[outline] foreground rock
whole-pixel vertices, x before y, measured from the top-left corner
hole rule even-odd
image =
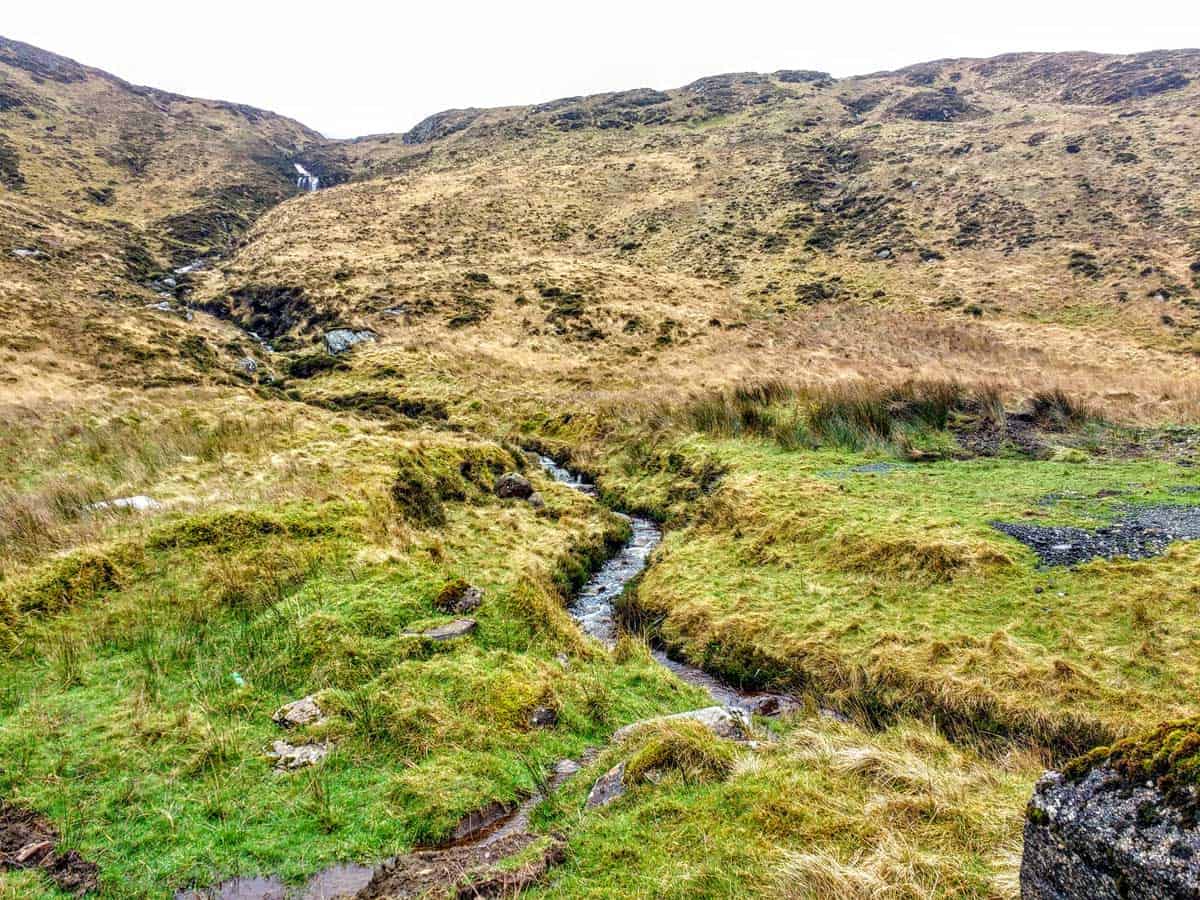
[[[1200,767],[1200,733],[1196,729],[1200,719],[1187,723],[1172,723],[1147,738],[1123,743],[1066,766],[1065,773],[1051,772],[1039,781],[1027,811],[1020,886],[1024,900],[1151,900],[1200,897],[1200,794],[1197,789]]]
[[[608,771],[595,782],[586,800],[586,808],[591,809],[606,806],[623,796],[626,791],[624,779],[626,763],[622,762]]]
[[[471,618],[463,618],[450,623],[421,632],[409,632],[405,634],[410,637],[417,637],[436,642],[448,641],[467,636],[476,630],[477,626],[476,620]]]
[[[98,889],[98,867],[75,851],[59,852],[60,835],[48,819],[36,812],[0,802],[0,871],[8,869],[35,869],[43,871],[62,890],[80,896]]]
[[[329,747],[328,743],[310,743],[298,745],[293,745],[285,741],[277,740],[272,743],[271,749],[267,754],[268,758],[273,759],[276,770],[285,771],[290,771],[315,765],[320,762],[328,755]]]
[[[702,725],[717,737],[744,743],[752,739],[752,729],[749,716],[745,710],[729,706],[714,706],[677,714],[639,721],[620,728],[613,735],[613,742],[623,742],[641,728],[661,723],[693,721]]]
[[[335,355],[345,352],[360,343],[373,341],[377,338],[374,333],[366,330],[356,331],[349,329],[336,329],[325,333],[323,340],[327,351],[331,354]]]

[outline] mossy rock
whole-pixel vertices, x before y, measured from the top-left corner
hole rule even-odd
[[[1062,773],[1071,780],[1079,781],[1098,766],[1107,765],[1133,781],[1154,780],[1169,801],[1197,807],[1196,791],[1200,789],[1200,716],[1165,722],[1148,734],[1123,740],[1112,745],[1098,748],[1068,763]]]
[[[666,774],[675,773],[689,784],[724,780],[732,772],[736,749],[731,742],[717,737],[707,728],[698,722],[682,721],[662,725],[658,730],[650,732],[626,766],[625,779],[631,785],[656,781]]]

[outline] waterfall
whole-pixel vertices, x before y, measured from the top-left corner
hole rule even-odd
[[[320,185],[320,178],[312,174],[299,163],[293,163],[295,169],[298,174],[297,181],[297,187],[303,190],[312,192],[318,190]]]

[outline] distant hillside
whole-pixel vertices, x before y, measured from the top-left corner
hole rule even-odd
[[[136,360],[139,379],[161,362],[175,379],[229,372],[255,346],[243,334],[187,310],[198,307],[258,332],[281,348],[302,347],[338,324],[460,348],[467,342],[532,353],[551,369],[583,358],[692,383],[750,373],[813,371],[821,377],[952,371],[1002,381],[1033,360],[1044,379],[1061,379],[1134,408],[1193,377],[1200,275],[1200,189],[1197,185],[1200,50],[1165,51],[1138,55],[1016,54],[985,60],[945,60],[844,80],[805,70],[713,76],[673,91],[633,90],[524,107],[456,110],[433,115],[408,133],[332,142],[288,119],[238,105],[189,99],[141,87],[26,45],[0,43],[0,211],[1,340],[21,363],[47,334],[75,348],[66,365]],[[307,195],[296,185],[296,162],[334,188]],[[175,276],[170,271],[202,257],[206,271]]]

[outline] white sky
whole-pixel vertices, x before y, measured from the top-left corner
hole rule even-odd
[[[452,107],[526,104],[565,96],[639,87],[674,88],[704,75],[810,67],[844,77],[943,57],[982,56],[1021,50],[1089,50],[1117,52],[1200,46],[1200,1],[973,0],[765,2],[758,0],[662,0],[585,2],[529,0],[382,2],[351,0],[282,3],[275,0],[201,0],[185,3],[168,0],[11,0],[0,17],[0,34],[66,55],[135,82],[190,95],[248,103],[288,115],[334,138],[406,130],[428,114]]]

